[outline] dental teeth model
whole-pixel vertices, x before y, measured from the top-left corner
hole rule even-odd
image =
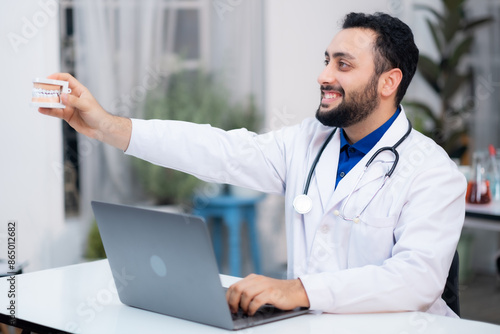
[[[60,90],[50,90],[36,87],[37,85],[36,84],[34,88],[33,87],[32,98],[39,102],[54,102],[58,103],[60,98]]]
[[[56,108],[66,108],[62,103],[61,96],[62,93],[71,93],[71,89],[68,86],[68,82],[64,81],[48,79],[43,79],[37,78],[33,81],[32,98],[31,105],[35,107]]]

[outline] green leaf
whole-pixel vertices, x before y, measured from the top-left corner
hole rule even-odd
[[[224,84],[219,82],[211,75],[202,70],[174,73],[169,77],[168,84],[164,83],[154,90],[150,91],[145,101],[146,106],[144,118],[150,118],[179,120],[205,124],[209,123],[213,126],[227,130],[235,128],[245,127],[252,131],[258,131],[261,121],[260,113],[251,97],[245,102],[231,102],[228,90]],[[141,182],[142,188],[147,195],[154,199],[157,204],[189,203],[196,188],[200,187],[202,183],[196,177],[180,172],[154,165],[146,161],[137,159],[134,163],[135,172]]]
[[[107,257],[104,248],[102,241],[97,224],[95,220],[93,220],[87,238],[87,248],[85,254],[85,258],[90,260],[103,259]]]
[[[452,54],[449,60],[448,66],[451,68],[455,68],[459,63],[462,57],[467,54],[470,50],[471,47],[474,40],[473,36],[468,36],[462,41],[460,43],[455,49],[455,50]]]
[[[442,39],[441,34],[438,33],[439,29],[437,25],[432,22],[431,20],[427,19],[426,21],[433,38],[435,44],[441,56],[443,55],[444,51],[443,45],[441,39]]]
[[[459,129],[451,132],[445,140],[444,140],[443,144],[443,148],[450,154],[451,154],[459,148],[461,144],[460,141],[461,136],[465,133],[463,129]]]
[[[461,28],[461,24],[462,16],[461,12],[457,10],[453,11],[449,11],[448,16],[446,16],[444,21],[443,32],[445,39],[446,42],[450,42]]]
[[[482,17],[484,18],[477,19],[471,22],[467,22],[467,24],[463,27],[463,31],[467,32],[485,24],[490,23],[495,20],[491,17]]]
[[[423,113],[427,116],[432,119],[433,123],[436,124],[438,123],[438,119],[432,111],[432,110],[429,106],[422,102],[414,101],[404,101],[404,106],[418,110]]]
[[[448,100],[455,95],[455,94],[461,86],[468,78],[468,76],[464,75],[457,74],[456,72],[452,71],[446,79],[445,83],[443,88],[442,95],[443,100]]]
[[[462,8],[463,4],[464,4],[464,0],[443,0],[443,2],[447,10],[451,12],[452,11],[456,11]]]
[[[441,90],[438,84],[438,79],[441,71],[439,65],[437,64],[426,55],[420,55],[419,57],[418,68],[420,72],[429,85],[439,94]]]
[[[417,4],[413,7],[416,9],[420,9],[425,10],[430,12],[440,21],[444,21],[444,19],[443,15],[433,8],[429,6],[420,4]]]

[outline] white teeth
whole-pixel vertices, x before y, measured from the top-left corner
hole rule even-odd
[[[33,88],[32,93],[32,97],[40,98],[43,97],[48,98],[55,97],[59,97],[60,95],[60,91],[58,90],[48,90],[40,88]]]
[[[325,93],[324,97],[327,99],[331,99],[339,97],[341,95],[334,93]]]

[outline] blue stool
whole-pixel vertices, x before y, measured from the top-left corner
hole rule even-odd
[[[263,199],[263,196],[250,198],[238,197],[227,195],[212,197],[195,197],[193,213],[195,215],[202,216],[207,222],[211,219],[213,220],[212,239],[215,253],[220,269],[222,260],[222,221],[228,230],[229,265],[230,271],[230,275],[240,277],[241,275],[241,229],[242,223],[246,222],[250,236],[251,254],[256,274],[261,272],[258,240],[256,226],[256,204]]]

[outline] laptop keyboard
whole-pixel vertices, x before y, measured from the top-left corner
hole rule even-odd
[[[306,308],[298,308],[291,310],[286,311],[269,304],[265,304],[259,308],[257,312],[252,316],[250,316],[246,313],[240,307],[237,313],[231,313],[234,325],[234,329],[240,329],[260,324],[269,322],[291,316],[298,315],[308,312]],[[227,287],[223,289],[227,292]]]
[[[250,316],[246,313],[240,307],[237,313],[232,313],[232,319],[234,320],[247,319],[266,319],[274,317],[282,314],[286,312],[282,310],[271,305],[264,305],[252,316]]]

